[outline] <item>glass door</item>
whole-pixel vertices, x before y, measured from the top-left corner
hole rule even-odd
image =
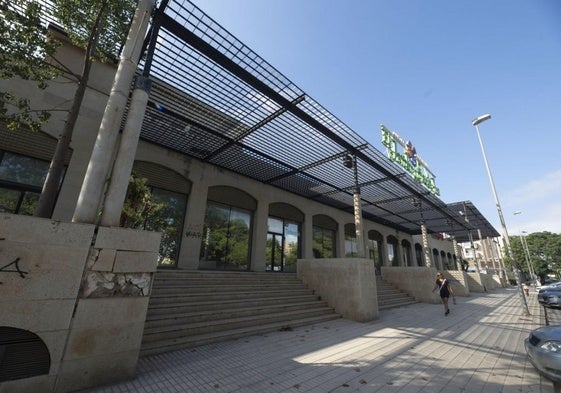
[[[266,266],[266,271],[282,271],[282,234],[268,233],[267,238],[267,242],[266,259],[267,257]]]
[[[299,256],[299,240],[300,228],[298,223],[288,220],[270,217],[268,220],[268,228],[266,258],[266,271],[296,272],[296,263]]]

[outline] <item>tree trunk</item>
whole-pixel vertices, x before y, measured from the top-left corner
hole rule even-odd
[[[86,48],[83,71],[79,80],[77,89],[75,93],[73,103],[68,115],[63,131],[60,136],[52,159],[50,165],[34,215],[38,217],[50,218],[52,214],[57,196],[58,188],[61,182],[64,166],[64,159],[68,151],[69,146],[86,90],[93,61],[93,55],[98,42],[101,28],[101,23],[107,2],[104,2],[98,13],[88,41],[88,47]]]

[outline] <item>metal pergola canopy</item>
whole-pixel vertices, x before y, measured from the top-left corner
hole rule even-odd
[[[420,223],[425,221],[429,233],[446,233],[463,237],[468,229],[480,223],[484,238],[499,235],[480,214],[468,224],[458,213],[455,204],[447,205],[379,151],[318,103],[267,62],[187,0],[163,0],[154,13],[150,30],[145,43],[145,54],[137,71],[152,79],[152,89],[141,133],[143,140],[186,155],[332,207],[353,213],[353,191],[355,186],[353,170],[343,166],[343,157],[348,154],[356,157],[364,218],[413,235],[421,233]]]

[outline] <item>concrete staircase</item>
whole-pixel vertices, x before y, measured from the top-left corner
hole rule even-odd
[[[376,276],[377,293],[378,301],[378,306],[379,310],[390,309],[390,308],[399,307],[411,304],[417,303],[415,299],[406,293],[402,292],[396,288],[391,284],[383,280],[380,276]]]
[[[291,273],[272,273],[163,270],[156,272],[149,304],[140,356],[151,355],[241,337],[316,323],[338,318],[339,315]]]

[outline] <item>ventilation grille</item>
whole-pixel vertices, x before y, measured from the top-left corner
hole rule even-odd
[[[20,329],[8,327],[0,327],[0,382],[21,379],[50,373],[50,357],[49,352],[45,344],[36,334]]]

